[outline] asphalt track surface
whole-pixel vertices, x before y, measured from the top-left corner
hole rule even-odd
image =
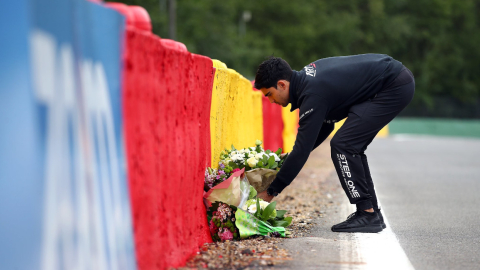
[[[425,136],[396,135],[385,139],[375,139],[366,151],[378,197],[391,226],[407,256],[415,269],[480,269],[480,139],[454,138]]]

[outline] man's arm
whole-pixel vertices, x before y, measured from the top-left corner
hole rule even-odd
[[[274,180],[270,186],[272,188],[279,193],[293,181],[303,167],[315,145],[328,109],[327,105],[324,99],[314,94],[305,97],[305,99],[300,109],[299,127],[294,147]],[[323,141],[326,137],[324,133],[322,133]]]
[[[312,151],[318,147],[331,133],[334,129],[334,123],[323,123],[323,124],[319,133],[317,139],[313,148]]]

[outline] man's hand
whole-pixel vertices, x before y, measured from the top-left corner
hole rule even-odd
[[[266,190],[262,192],[257,194],[257,196],[267,202],[271,202],[271,200],[275,197],[273,196],[268,195]]]

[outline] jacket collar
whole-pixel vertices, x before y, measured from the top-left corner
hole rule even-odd
[[[298,109],[298,101],[299,95],[301,92],[299,88],[303,77],[301,73],[299,72],[294,70],[291,77],[290,81],[289,94],[289,102],[291,105],[291,109],[290,111],[292,112],[297,109]]]

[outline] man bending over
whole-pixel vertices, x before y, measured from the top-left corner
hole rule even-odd
[[[311,152],[325,140],[334,129],[334,123],[347,118],[343,125],[331,140],[331,157],[342,186],[350,202],[356,205],[357,211],[349,216],[345,221],[331,227],[333,232],[379,232],[386,227],[378,205],[375,191],[365,153],[366,149],[378,132],[404,109],[410,102],[414,96],[415,82],[412,73],[400,62],[387,55],[377,54],[364,54],[320,59],[307,65],[300,71],[294,71],[284,59],[271,57],[259,65],[255,80],[255,88],[259,89],[271,102],[285,107],[290,103],[292,111],[299,109],[299,128],[294,147],[275,179],[267,190],[258,195],[269,202],[293,181],[307,160]]]

